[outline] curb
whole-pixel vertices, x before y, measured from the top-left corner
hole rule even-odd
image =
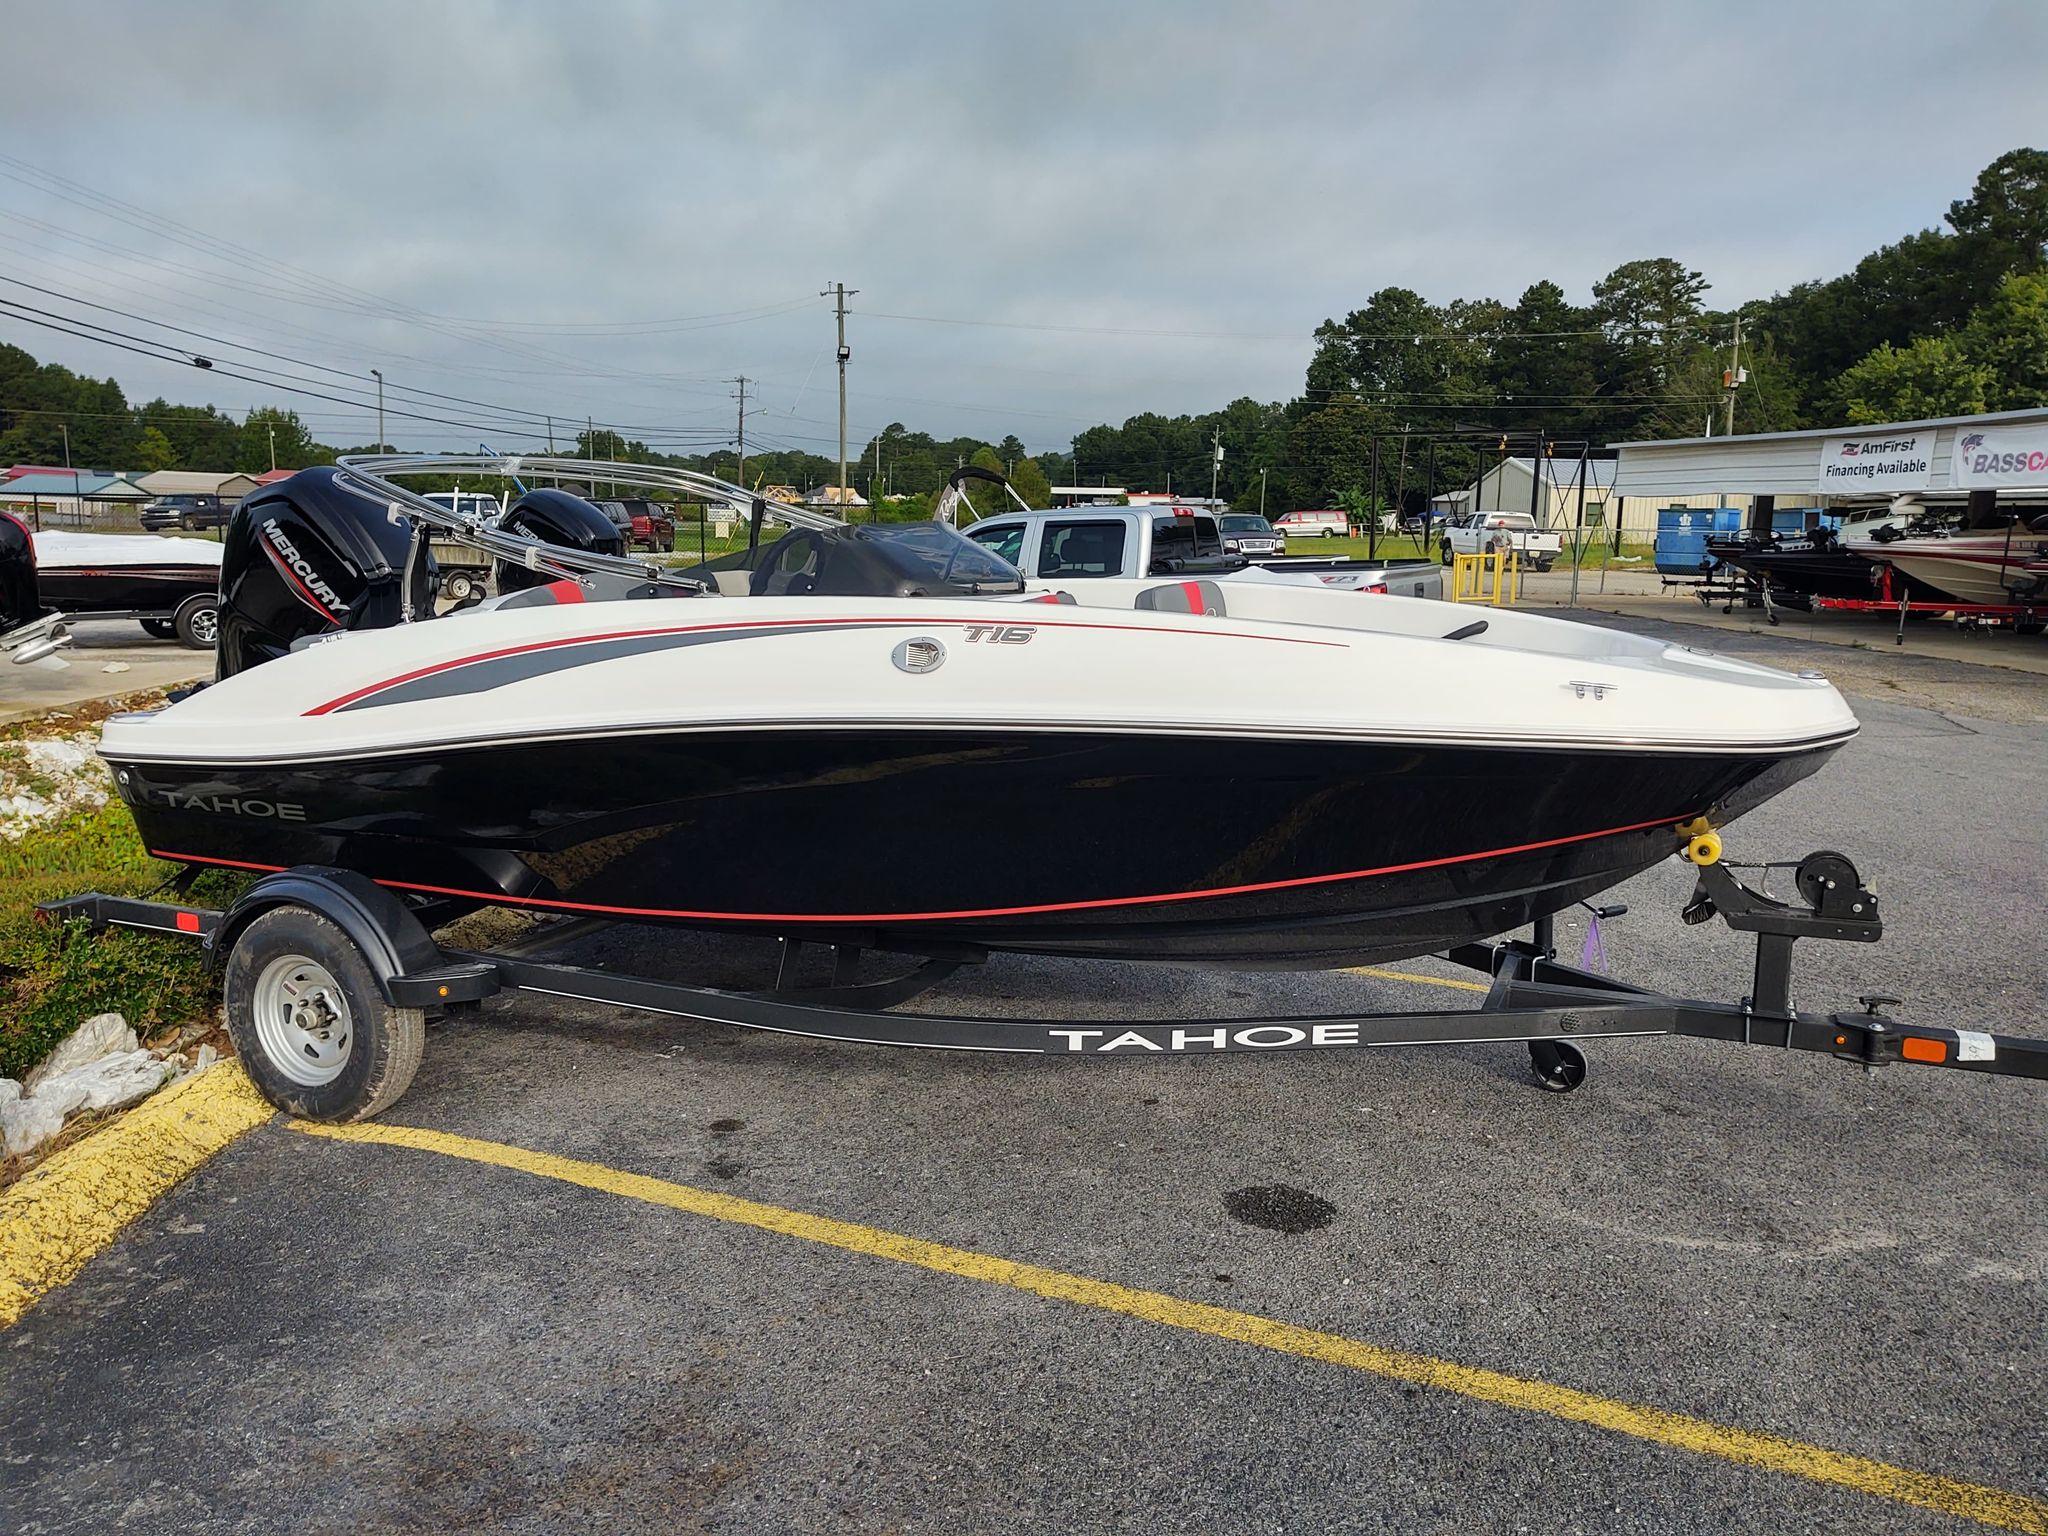
[[[11,1326],[48,1292],[64,1284],[165,1193],[238,1138],[270,1119],[276,1111],[259,1096],[238,1064],[228,1060],[157,1093],[102,1130],[60,1151],[0,1195],[0,1330]]]

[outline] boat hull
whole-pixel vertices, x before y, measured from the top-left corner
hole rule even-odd
[[[45,605],[71,615],[147,613],[168,615],[193,596],[214,596],[218,586],[218,567],[168,565],[160,567],[114,566],[45,566],[39,570],[39,588]]]
[[[1678,849],[1677,825],[1703,813],[1722,823],[1815,770],[1839,742],[1803,750],[1728,752],[1551,749],[1098,730],[813,728],[647,731],[305,761],[196,764],[109,758],[150,851],[166,860],[264,871],[305,863],[354,869],[394,889],[465,905],[507,905],[708,928],[855,941],[919,952],[948,946],[1270,967],[1323,966],[1409,956],[1506,931],[1625,880]]]
[[[2035,578],[2027,566],[2048,556],[2048,538],[2036,533],[2000,534],[1984,537],[1905,540],[1859,545],[1859,551],[1874,560],[1889,563],[1897,573],[1931,590],[1936,596],[1971,605],[2001,605],[2023,600],[2015,595],[2015,589],[2030,586]]]

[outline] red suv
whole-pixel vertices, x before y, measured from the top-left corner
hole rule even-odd
[[[651,552],[670,553],[674,550],[676,527],[674,519],[653,502],[643,497],[597,502],[599,507],[621,532],[628,549],[643,548]]]

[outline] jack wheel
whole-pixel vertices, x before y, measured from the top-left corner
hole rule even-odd
[[[1702,867],[1716,863],[1722,858],[1722,842],[1717,832],[1709,831],[1691,838],[1686,847],[1685,854],[1689,861]]]
[[[1585,1079],[1588,1067],[1585,1055],[1576,1045],[1560,1040],[1538,1040],[1528,1042],[1529,1055],[1540,1087],[1550,1093],[1568,1093],[1579,1087]]]

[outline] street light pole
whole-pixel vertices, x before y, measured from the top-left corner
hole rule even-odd
[[[1268,469],[1263,466],[1260,470],[1260,497],[1259,510],[1262,520],[1266,515],[1266,498]]]
[[[275,428],[273,424],[268,427],[270,458],[270,470],[274,474],[277,468],[275,449]]]
[[[384,397],[384,377],[379,369],[372,368],[370,371],[377,381],[377,389],[378,447],[380,454],[386,451],[385,442]]]

